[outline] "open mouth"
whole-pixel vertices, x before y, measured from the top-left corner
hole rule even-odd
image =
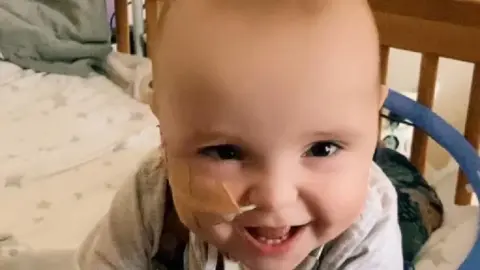
[[[244,230],[248,240],[258,249],[264,254],[272,254],[286,252],[293,241],[300,232],[305,225],[299,226],[291,226],[277,227],[273,228],[271,227],[245,227]]]
[[[264,244],[274,245],[278,245],[287,240],[296,233],[301,226],[286,226],[282,227],[275,228],[259,227],[245,227],[245,229],[250,236],[255,239],[255,240]]]

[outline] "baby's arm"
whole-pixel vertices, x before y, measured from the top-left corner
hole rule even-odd
[[[157,163],[150,160],[142,164],[134,179],[128,180],[120,189],[113,199],[110,210],[89,235],[81,246],[76,258],[76,262],[79,270],[151,270],[150,260],[156,248],[163,223],[163,212],[165,184]]]

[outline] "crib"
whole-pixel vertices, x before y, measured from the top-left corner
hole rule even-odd
[[[386,83],[389,50],[392,47],[422,53],[422,58],[418,88],[418,102],[429,108],[433,107],[433,102],[439,57],[443,57],[475,63],[475,67],[473,77],[465,131],[465,137],[477,150],[480,143],[480,107],[474,106],[480,102],[480,50],[476,49],[480,47],[480,1],[440,1],[436,0],[426,1],[392,1],[370,0],[370,4],[374,10],[379,29],[381,40],[381,82]],[[421,172],[425,170],[427,135],[417,128],[414,133],[411,161]],[[457,183],[455,202],[462,205],[471,204],[472,191],[464,174],[460,172]]]
[[[418,123],[411,119],[417,126],[413,133],[410,160],[422,174],[426,168],[428,138],[432,137],[441,145],[445,147],[460,164],[457,178],[454,198],[446,198],[461,206],[471,205],[474,193],[480,194],[480,161],[478,154],[480,141],[480,1],[474,0],[368,0],[373,10],[380,36],[380,76],[382,84],[387,84],[389,57],[392,48],[421,53],[421,58],[417,102],[411,102],[392,89],[385,105],[388,109],[412,118],[417,117]],[[425,117],[412,114],[406,107],[412,109],[419,106],[429,112],[431,117],[443,121],[431,111],[434,104],[436,81],[440,58],[448,58],[473,63],[474,68],[464,133],[462,134],[453,129],[445,123],[445,130],[459,138],[465,148],[456,149],[444,138],[439,140],[439,130],[421,119]],[[169,1],[159,0],[145,0],[146,22],[147,47],[147,54],[153,50],[152,36],[158,34],[161,19],[168,8]],[[120,51],[129,51],[128,36],[127,4],[125,0],[116,0],[118,47]],[[476,243],[467,259],[463,255],[461,269],[478,269],[480,264],[480,243]],[[420,266],[416,269],[441,269],[437,266]],[[478,213],[478,207],[474,207],[474,212],[469,212],[470,216]],[[452,269],[451,265],[442,269]],[[456,244],[449,244],[454,248]]]
[[[384,85],[387,80],[389,55],[391,48],[395,48],[422,53],[420,68],[417,102],[429,109],[432,109],[434,99],[437,74],[440,57],[448,58],[473,63],[474,67],[466,122],[464,132],[464,138],[473,146],[471,159],[473,170],[467,178],[467,168],[460,166],[465,170],[459,170],[456,184],[455,197],[446,199],[453,199],[456,205],[471,205],[474,190],[478,194],[478,179],[480,179],[480,160],[477,156],[480,142],[480,81],[480,28],[480,2],[476,1],[430,0],[415,1],[393,0],[389,1],[375,0],[369,0],[370,4],[373,9],[379,30],[381,45],[381,80]],[[416,128],[414,131],[411,149],[411,162],[423,173],[425,171],[428,136],[424,129]],[[461,266],[460,269],[478,269],[479,265],[478,240]],[[455,159],[459,160],[463,154],[459,153]],[[441,146],[447,146],[444,141]]]

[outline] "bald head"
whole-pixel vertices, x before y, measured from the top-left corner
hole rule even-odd
[[[210,72],[212,76],[222,77],[227,70],[220,62],[234,61],[239,70],[242,66],[248,68],[269,57],[270,66],[288,71],[292,77],[294,72],[314,72],[321,74],[318,63],[325,63],[330,69],[330,76],[342,76],[351,80],[359,76],[376,83],[378,72],[378,37],[372,16],[366,1],[360,0],[200,0],[193,1],[176,0],[172,4],[157,40],[153,57],[155,74],[158,86],[165,90],[172,87],[161,83],[169,81],[172,75],[186,75],[186,73],[195,73],[200,77],[204,77],[197,73]],[[241,72],[235,69],[231,72]]]
[[[289,96],[285,93],[306,94],[314,98],[320,92],[334,91],[341,96],[349,97],[352,91],[378,96],[378,39],[375,25],[366,1],[360,0],[219,0],[177,0],[172,3],[159,38],[156,43],[153,61],[156,90],[154,107],[161,110],[156,112],[163,126],[162,115],[173,113],[172,106],[182,109],[184,100],[195,100],[208,99],[201,102],[220,102],[220,97],[205,96],[205,90],[216,95],[232,94],[231,98],[262,102],[263,98],[247,94],[270,96]],[[245,96],[237,96],[240,92]]]

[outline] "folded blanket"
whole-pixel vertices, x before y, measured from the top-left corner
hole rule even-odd
[[[11,1],[0,1],[0,51],[6,60],[14,63],[22,67],[42,72],[66,74],[71,75],[86,76],[93,71],[103,72],[104,60],[111,51],[110,40],[110,31],[106,17],[106,1],[98,0],[13,0]]]
[[[144,57],[117,52],[113,52],[106,58],[106,74],[109,79],[121,87],[124,92],[131,96],[136,100],[149,105],[153,94],[152,83],[152,65],[150,59]]]

